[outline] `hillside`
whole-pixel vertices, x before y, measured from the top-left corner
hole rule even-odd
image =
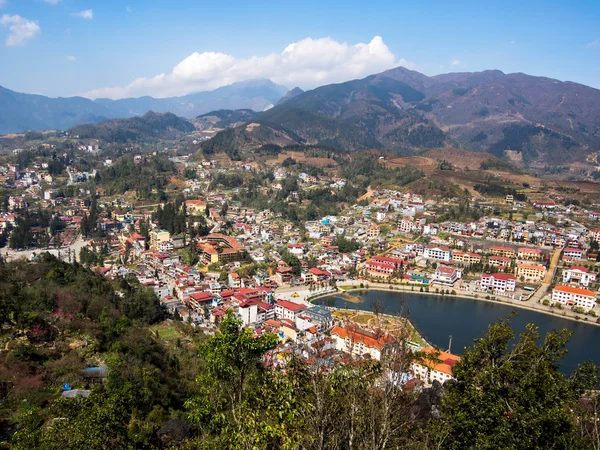
[[[600,147],[600,91],[580,84],[527,75],[521,73],[505,74],[498,70],[475,73],[456,73],[430,77],[402,68],[398,68],[382,73],[378,77],[394,78],[423,93],[426,97],[413,108],[422,112],[423,116],[435,122],[438,126],[468,149],[489,152],[499,157],[511,157],[527,165],[544,165],[549,161],[559,164],[585,160],[587,154],[597,151]]]
[[[550,163],[565,165],[585,162],[587,157],[600,151],[600,91],[583,85],[521,74],[505,74],[499,71],[487,71],[476,73],[456,73],[429,77],[414,71],[400,67],[364,79],[323,86],[307,92],[291,94],[274,107],[252,118],[276,125],[294,133],[310,144],[319,144],[347,151],[380,148],[408,155],[431,149],[459,147],[463,149],[489,153],[520,167],[541,169]]]
[[[64,98],[51,98],[40,95],[21,94],[4,88],[0,86],[0,134],[18,133],[30,130],[55,129],[66,129],[82,123],[94,123],[117,117],[112,111],[100,104],[95,103],[88,99],[80,97]]]
[[[220,109],[220,110],[208,112],[197,117],[197,123],[204,128],[225,128],[231,126],[235,126],[243,123],[252,121],[257,115],[257,113],[249,109],[240,109],[236,110],[226,109]]]
[[[108,142],[120,142],[120,143],[162,139],[172,139],[177,137],[183,133],[189,133],[195,131],[194,125],[187,121],[170,113],[160,114],[152,112],[147,112],[144,116],[127,119],[118,119],[102,122],[96,125],[90,124],[76,126],[70,130],[71,134],[83,139],[96,139]]]

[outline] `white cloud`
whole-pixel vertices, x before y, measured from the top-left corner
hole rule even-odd
[[[451,63],[452,66],[458,66],[462,64],[460,60],[456,59],[454,59]]]
[[[82,94],[90,98],[106,97],[114,99],[147,95],[162,97],[184,95],[193,92],[215,89],[235,82],[260,78],[269,78],[275,82],[290,87],[299,86],[305,89],[336,82],[341,82],[379,72],[401,65],[412,69],[416,65],[403,59],[397,59],[380,37],[376,36],[368,44],[360,43],[353,45],[338,42],[331,38],[312,39],[308,38],[288,45],[282,52],[242,59],[224,53],[214,52],[193,53],[175,66],[171,73],[163,73],[149,78],[145,77],[137,78],[125,87],[102,88]]]
[[[590,42],[585,46],[589,48],[598,46],[599,44],[600,46],[600,39],[596,39],[596,40]]]
[[[63,0],[42,0],[45,2],[52,5],[56,5],[61,1]]]
[[[26,41],[32,39],[41,32],[41,29],[36,21],[29,20],[18,15],[11,16],[6,14],[0,17],[0,25],[4,26],[8,26],[10,31],[5,42],[7,46],[15,46],[24,45]]]
[[[94,18],[93,10],[89,9],[88,10],[84,10],[79,12],[73,13],[70,15],[76,17],[80,17],[84,19],[91,20]]]
[[[74,56],[67,56],[66,59],[71,62],[77,61],[75,60],[78,59]]]

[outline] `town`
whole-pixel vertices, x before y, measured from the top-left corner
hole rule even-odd
[[[358,315],[326,305],[332,295],[355,302],[354,294],[369,289],[466,297],[476,301],[498,302],[596,324],[598,284],[596,271],[600,238],[600,206],[569,199],[563,191],[544,188],[542,193],[527,183],[507,194],[501,188],[496,195],[464,195],[459,198],[407,189],[365,187],[358,178],[348,178],[334,160],[326,157],[300,158],[293,152],[264,164],[218,159],[196,159],[163,151],[106,157],[97,143],[81,142],[78,147],[61,153],[48,144],[38,151],[15,150],[0,168],[0,180],[6,193],[0,220],[2,256],[9,260],[23,258],[34,260],[46,250],[69,262],[77,261],[110,279],[127,278],[153,291],[172,320],[184,321],[211,336],[229,310],[257,337],[270,332],[279,336],[280,344],[268,357],[284,365],[282,355],[292,352],[307,359],[342,360],[347,356],[379,360],[392,345],[400,328],[411,328],[409,344],[416,351],[435,351],[403,318],[374,312]],[[435,380],[443,382],[452,377],[452,365],[461,358],[447,351],[437,358],[413,364],[409,378],[428,386]],[[127,170],[141,175],[122,190],[114,185]],[[388,171],[386,157],[372,156],[367,162]],[[161,186],[148,179],[167,178]],[[179,178],[174,186],[168,185],[175,176]]]

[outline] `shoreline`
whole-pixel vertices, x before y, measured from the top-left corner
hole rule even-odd
[[[595,321],[580,319],[579,320],[571,316],[554,313],[546,310],[536,308],[530,305],[507,302],[500,300],[493,300],[480,297],[468,296],[464,294],[444,294],[433,292],[423,292],[404,289],[390,289],[386,287],[374,286],[361,288],[360,287],[342,290],[340,289],[334,293],[327,293],[314,296],[306,299],[307,302],[311,303],[316,300],[344,292],[363,291],[367,291],[371,290],[376,291],[406,293],[418,295],[428,295],[453,298],[461,298],[469,300],[482,301],[495,304],[527,310],[537,313],[568,320],[587,325],[600,326],[600,324]],[[590,316],[585,316],[589,318]]]

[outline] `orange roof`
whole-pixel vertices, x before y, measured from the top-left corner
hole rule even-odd
[[[350,329],[336,326],[331,330],[331,335],[338,335],[339,337],[344,339],[349,338],[354,342],[363,343],[366,347],[373,348],[380,350],[388,343],[394,339],[390,335],[386,335],[376,338],[365,333],[368,333],[360,328]]]
[[[427,347],[422,349],[423,352],[427,354],[431,354],[435,357],[436,361],[432,359],[425,358],[421,364],[431,369],[451,375],[452,375],[452,367],[462,359],[458,356],[450,353],[439,351],[431,347]],[[438,360],[442,362],[438,362]]]
[[[595,297],[596,295],[594,292],[589,290],[575,287],[567,286],[557,286],[553,289],[556,290],[584,296]]]

